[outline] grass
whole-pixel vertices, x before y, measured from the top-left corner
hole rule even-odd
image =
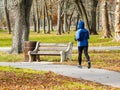
[[[69,34],[56,35],[56,34],[55,30],[54,32],[51,32],[51,34],[45,34],[39,33],[39,34],[32,31],[30,33],[29,40],[32,41],[48,42],[60,43],[64,42],[63,43],[73,42],[76,47],[77,42],[75,40],[74,42],[75,31],[71,31],[71,33]],[[113,42],[112,39],[114,38],[101,38],[102,36],[100,32],[99,35],[91,35],[90,38],[89,43],[90,41],[89,45],[92,46],[119,46],[120,44],[120,42]],[[11,46],[12,42],[12,35],[10,35],[6,32],[2,30],[0,30],[0,47],[7,47]]]
[[[16,68],[8,66],[0,66],[0,71],[9,72],[13,72],[18,74],[19,73],[30,73],[39,74],[43,74],[47,72],[43,71],[39,71],[30,69],[24,69]]]
[[[119,90],[118,88],[114,88],[109,86],[101,85],[103,84],[96,83],[81,79],[78,80],[78,79],[68,77],[56,74],[50,71],[51,72],[37,71],[29,69],[24,69],[9,67],[4,67],[0,66],[0,89],[3,90],[14,90],[12,89],[17,90]]]
[[[24,54],[18,54],[20,55],[16,54],[12,54],[12,55],[8,53],[2,52],[0,52],[0,62],[13,62],[24,61]]]

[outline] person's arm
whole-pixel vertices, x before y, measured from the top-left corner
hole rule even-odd
[[[74,39],[76,41],[77,41],[76,36],[75,34]]]
[[[78,31],[77,30],[75,39],[78,40],[80,39],[80,32]]]

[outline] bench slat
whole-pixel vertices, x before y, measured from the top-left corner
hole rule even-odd
[[[39,44],[41,48],[43,45],[43,47],[47,46],[52,47],[58,46],[63,47],[67,47],[68,45],[68,44],[56,43],[41,43]]]
[[[37,55],[53,55],[60,56],[60,52],[54,51],[39,51],[36,53],[30,53],[34,55],[34,54]]]
[[[42,51],[64,51],[68,48],[66,47],[39,47],[39,50]]]

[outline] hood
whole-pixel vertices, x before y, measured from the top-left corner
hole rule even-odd
[[[81,19],[78,24],[78,29],[84,29],[84,23]]]

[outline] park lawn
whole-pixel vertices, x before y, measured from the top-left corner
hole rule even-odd
[[[56,74],[50,71],[48,72],[42,71],[38,71],[30,69],[24,69],[9,67],[4,67],[0,66],[0,90],[14,90],[12,89],[17,90],[120,90],[117,88],[115,88],[108,86],[97,83],[92,82],[85,80],[72,78]]]
[[[29,36],[29,40],[32,41],[46,42],[51,43],[49,42],[58,43],[64,43],[73,42],[74,46],[78,45],[77,44],[77,43],[74,39],[75,35],[75,31],[71,31],[71,33],[69,34],[65,33],[67,34],[58,35],[57,36],[55,31],[51,32],[51,34],[47,34],[39,33],[39,34],[35,32],[31,31]],[[90,41],[89,39],[90,44],[88,45],[93,46],[119,46],[120,44],[120,42],[114,42],[113,43],[112,38],[101,38],[102,36],[100,31],[99,34],[100,35],[91,35],[90,37]],[[12,44],[12,35],[10,35],[6,32],[2,30],[0,30],[0,47],[10,47]]]

